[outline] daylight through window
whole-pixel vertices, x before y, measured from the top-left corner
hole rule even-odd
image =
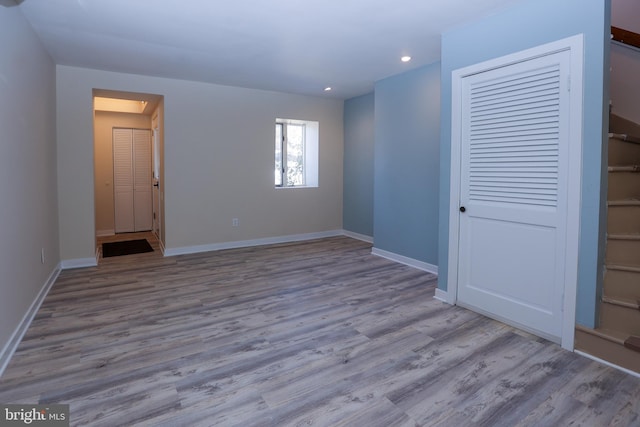
[[[313,122],[296,120],[278,119],[275,125],[275,187],[317,187],[318,155],[318,122]]]

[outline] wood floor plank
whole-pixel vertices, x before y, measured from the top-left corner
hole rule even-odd
[[[0,381],[0,403],[68,403],[71,408],[71,425],[218,426],[440,426],[637,425],[640,418],[640,380],[564,350],[557,345],[469,311],[433,299],[437,276],[371,255],[371,244],[342,237],[163,258],[151,233],[135,233],[123,239],[148,238],[155,252],[102,259],[98,267],[63,271],[48,294]],[[122,235],[99,240],[116,242]]]
[[[547,346],[533,354],[506,375],[494,378],[488,383],[486,389],[492,391],[492,399],[487,401],[486,394],[480,393],[461,403],[459,407],[469,414],[472,420],[482,426],[492,426],[498,424],[508,425],[510,419],[518,420],[526,414],[527,410],[548,396],[550,390],[560,388],[572,375],[576,375],[577,370],[571,366],[576,360],[568,353],[556,346]],[[570,407],[560,405],[557,411],[562,412],[570,411]]]
[[[181,406],[179,396],[167,374],[159,373],[159,375],[146,377],[129,383],[125,386],[119,385],[103,389],[95,393],[87,393],[83,399],[74,405],[73,418],[74,423],[81,425],[101,426],[108,427],[116,425],[131,425],[147,419],[154,418],[166,413],[172,413]]]
[[[368,371],[380,373],[380,365],[386,365],[391,361],[395,362],[406,357],[413,359],[420,357],[411,349],[425,337],[417,331],[407,328],[377,339],[372,339],[341,351],[331,360],[331,364],[323,369],[309,372],[304,372],[292,381],[287,378],[287,383],[277,382],[268,385],[270,389],[263,389],[263,395],[268,404],[272,407],[282,406],[292,399],[299,399],[302,395],[319,394],[319,389],[325,387],[328,378],[332,378],[336,381],[358,375],[362,375]],[[393,348],[394,352],[389,352],[388,348]]]

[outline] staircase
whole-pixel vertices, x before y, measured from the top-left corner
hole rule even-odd
[[[575,347],[579,350],[633,371],[640,373],[640,138],[631,135],[640,136],[640,125],[611,114],[610,119],[609,155],[607,209],[607,239],[605,263],[606,269],[603,293],[600,306],[600,325],[595,329],[577,326]]]

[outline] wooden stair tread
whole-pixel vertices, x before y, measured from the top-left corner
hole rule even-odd
[[[606,340],[620,345],[624,345],[625,340],[629,337],[629,334],[622,332],[609,329],[605,328],[598,328],[594,329],[586,327],[580,325],[576,325],[576,330],[578,330],[588,334],[593,335]]]
[[[640,310],[640,301],[636,298],[628,298],[605,295],[601,298],[603,302],[622,307],[638,310]]]
[[[640,352],[640,336],[629,336],[624,342],[624,346],[629,349],[635,351]]]
[[[640,374],[640,358],[638,352],[624,346],[624,342],[631,336],[628,334],[622,334],[598,328],[597,330],[581,327],[576,327],[576,335],[575,346],[576,350],[583,352],[614,364],[621,367],[635,372]]]
[[[640,144],[640,138],[630,135],[622,133],[609,133],[608,138],[631,143]]]
[[[613,240],[632,240],[630,241],[640,240],[640,234],[609,234],[608,233],[607,238]]]
[[[624,271],[640,273],[640,267],[633,266],[629,266],[614,264],[607,264],[606,267],[609,270],[613,270]]]
[[[607,201],[607,205],[610,207],[615,207],[636,206],[640,206],[640,199],[626,199],[624,200],[617,200]]]
[[[640,171],[640,165],[620,165],[616,166],[609,166],[608,168],[608,172],[613,173],[622,172],[635,173],[639,173]]]
[[[575,329],[583,332],[625,347],[635,351],[640,352],[640,336],[630,335],[626,333],[604,328],[591,329],[577,324]]]

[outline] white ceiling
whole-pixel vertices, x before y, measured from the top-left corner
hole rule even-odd
[[[18,0],[19,6],[57,64],[166,77],[286,92],[346,98],[370,92],[375,81],[440,60],[440,34],[451,28],[493,13],[520,0],[194,0]],[[414,59],[408,63],[400,63],[401,55],[411,55]],[[328,93],[322,91],[327,85],[334,89]]]

